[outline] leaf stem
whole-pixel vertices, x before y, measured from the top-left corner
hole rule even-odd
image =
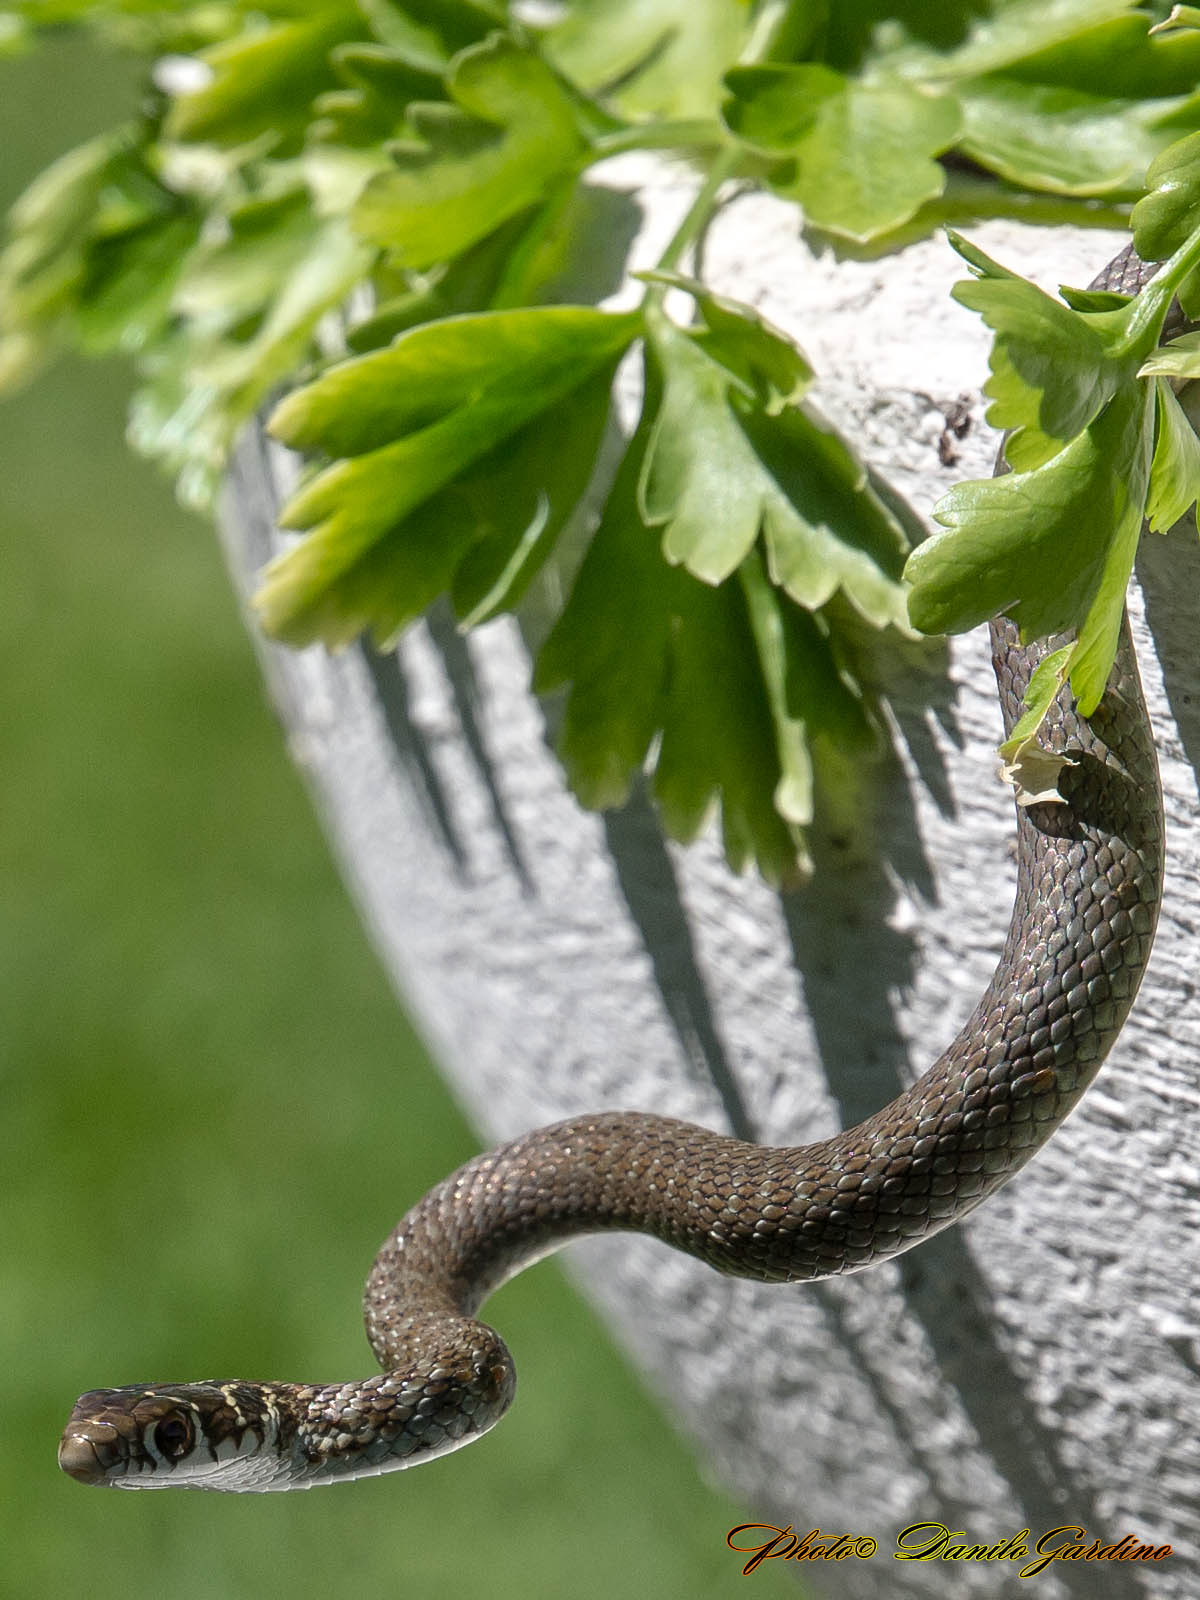
[[[720,189],[737,171],[743,155],[740,148],[732,144],[725,147],[715,159],[688,209],[655,265],[655,271],[671,272],[677,269],[681,258],[707,226],[715,210]],[[647,292],[647,300],[651,297],[661,298],[665,291],[663,286],[651,284]]]
[[[1125,342],[1130,349],[1136,348],[1140,341],[1150,346],[1157,343],[1170,303],[1181,284],[1200,264],[1200,227],[1197,227],[1150,281],[1142,288],[1131,311]]]
[[[802,52],[824,31],[827,19],[820,6],[814,6],[811,0],[762,0],[761,8],[752,24],[750,36],[739,60],[739,65],[757,64],[772,60],[785,62],[802,59]]]
[[[639,124],[596,138],[588,157],[588,165],[625,152],[659,149],[701,150],[719,148],[724,144],[723,129],[715,120],[696,118],[658,121]]]

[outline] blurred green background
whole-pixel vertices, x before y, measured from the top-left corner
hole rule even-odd
[[[81,1488],[57,1472],[54,1444],[75,1393],[95,1385],[208,1376],[335,1378],[371,1370],[357,1307],[372,1252],[406,1205],[477,1147],[398,1010],[347,902],[262,695],[209,528],[175,509],[167,488],[123,447],[124,370],[69,361],[0,408],[0,653],[0,977],[4,1000],[2,1159],[7,1244],[0,1297],[0,1592],[24,1595],[147,1593],[188,1596],[528,1594],[706,1596],[743,1583],[723,1534],[749,1513],[715,1496],[553,1264],[539,1267],[497,1296],[488,1309],[516,1352],[522,1392],[511,1416],[481,1444],[415,1472],[296,1496],[112,1494]],[[76,39],[0,66],[0,203],[59,151],[123,116],[135,101],[131,67]],[[758,1571],[757,1593],[794,1594],[781,1573]]]

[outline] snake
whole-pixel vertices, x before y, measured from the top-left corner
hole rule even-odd
[[[1043,725],[1042,744],[1063,759],[1056,800],[1017,806],[1017,887],[1008,935],[994,976],[961,1031],[929,1070],[883,1109],[832,1138],[794,1148],[768,1147],[653,1113],[606,1111],[539,1128],[474,1158],[431,1190],[400,1221],[373,1261],[364,1295],[365,1330],[381,1371],[365,1378],[329,1384],[236,1381],[168,1382],[88,1391],[77,1400],[58,1447],[61,1468],[80,1482],[124,1488],[182,1487],[235,1491],[292,1490],[388,1472],[439,1457],[481,1436],[499,1420],[515,1393],[515,1365],[501,1336],[476,1315],[489,1294],[525,1267],[578,1236],[622,1229],[648,1234],[726,1274],[777,1284],[855,1272],[894,1257],[968,1214],[1040,1150],[1084,1093],[1125,1021],[1149,957],[1163,882],[1163,820],[1156,754],[1127,621],[1123,617],[1114,664],[1098,708],[1084,719],[1064,686]],[[993,660],[1006,733],[1020,714],[1032,670],[1056,641],[1026,644],[1003,616],[990,624]],[[1154,269],[1126,250],[1092,284],[1133,293]]]

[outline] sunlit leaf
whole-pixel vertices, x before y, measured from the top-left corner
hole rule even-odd
[[[165,124],[165,137],[184,141],[220,141],[235,146],[265,134],[280,137],[301,132],[309,120],[312,98],[336,84],[330,53],[335,45],[363,34],[363,24],[355,6],[348,4],[318,4],[311,16],[276,23],[265,28],[255,28],[200,53],[199,59],[211,74],[205,85],[176,95]]]
[[[1165,532],[1188,514],[1200,496],[1200,444],[1194,426],[1168,383],[1157,382],[1158,426],[1146,512],[1152,531]]]
[[[151,381],[135,395],[129,435],[138,448],[163,460],[179,477],[180,494],[199,508],[211,502],[235,436],[277,384],[296,369],[310,348],[319,319],[339,304],[365,270],[369,251],[338,218],[323,223],[306,213],[304,236],[289,238],[290,271],[283,281],[265,277],[257,281],[255,328],[241,342],[226,340],[224,318],[217,315],[210,330],[203,323],[180,329],[151,365]],[[230,282],[246,293],[255,281],[252,265],[237,258]],[[202,273],[190,288],[212,287],[212,276]]]
[[[955,98],[947,92],[894,79],[867,82],[838,74],[817,63],[738,68],[726,76],[731,96],[723,111],[731,130],[754,147],[788,159],[793,166],[774,181],[779,192],[798,201],[810,226],[856,241],[865,241],[895,229],[942,192],[946,175],[935,159],[954,144],[961,130],[961,111]]]
[[[648,444],[640,492],[641,511],[648,525],[663,527],[663,554],[708,583],[720,583],[741,565],[761,531],[765,540],[772,578],[803,606],[816,610],[840,588],[876,625],[903,620],[904,602],[899,580],[908,543],[900,526],[872,492],[864,469],[834,432],[801,408],[785,407],[772,414],[739,395],[728,370],[686,333],[663,321],[652,328],[652,347],[662,375],[662,396]]]
[[[1164,259],[1181,247],[1195,226],[1200,212],[1200,131],[1174,142],[1152,162],[1146,175],[1147,192],[1134,208],[1132,216],[1134,246],[1142,260],[1153,261]]]
[[[994,428],[1016,430],[1006,446],[1009,463],[1019,471],[1041,466],[1094,419],[1117,391],[1132,379],[1156,340],[1157,328],[1132,301],[1114,310],[1078,313],[997,263],[956,234],[950,240],[978,277],[955,284],[953,298],[979,313],[997,335],[990,359],[992,374],[984,389],[993,401],[987,415]]]
[[[645,281],[682,289],[691,296],[702,319],[702,327],[690,331],[694,342],[742,383],[771,414],[800,400],[812,383],[815,373],[807,358],[791,338],[764,318],[755,308],[712,291],[696,280],[675,272],[651,271],[639,274]]]
[[[590,91],[604,93],[629,116],[715,116],[723,72],[736,59],[750,24],[749,7],[741,0],[570,0],[564,17],[547,33],[545,45],[550,58],[568,77]]]
[[[309,537],[271,564],[256,602],[267,630],[290,641],[344,642],[368,626],[385,638],[393,626],[398,604],[392,570],[398,539],[406,552],[413,543],[407,519],[425,517],[427,526],[445,526],[444,512],[427,504],[487,455],[613,364],[641,326],[637,314],[615,315],[583,308],[551,307],[533,311],[496,312],[424,326],[404,335],[390,348],[343,363],[284,401],[271,426],[288,443],[340,458],[297,491],[281,514],[282,525],[306,531]],[[463,517],[456,558],[485,532]],[[447,585],[452,567],[437,570],[435,594]],[[438,550],[435,536],[419,539],[420,548]],[[549,429],[545,449],[561,448]]]
[[[412,108],[410,116],[419,139],[393,150],[394,168],[371,179],[354,208],[354,224],[363,236],[381,246],[410,268],[423,268],[451,258],[542,197],[555,177],[572,165],[584,145],[572,100],[543,61],[503,36],[499,35],[458,55],[446,83],[454,104],[434,103]]]
[[[974,160],[1015,184],[1070,195],[1098,195],[1137,188],[1152,160],[1174,136],[1162,126],[1162,103],[1118,98],[1105,88],[1083,89],[1003,77],[980,78],[958,88],[964,116],[961,149]]]
[[[1107,679],[1147,494],[1153,441],[1153,395],[1135,387],[1113,400],[1093,423],[1050,461],[1034,470],[958,485],[939,501],[934,514],[946,529],[915,550],[908,560],[909,612],[914,625],[926,632],[962,632],[1002,612],[1014,618],[1026,639],[1079,630],[1071,682],[1084,715],[1095,709]]]

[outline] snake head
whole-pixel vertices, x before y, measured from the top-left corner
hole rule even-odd
[[[241,1490],[273,1486],[254,1480],[271,1475],[280,1418],[263,1385],[213,1381],[93,1390],[78,1398],[59,1444],[59,1467],[80,1482],[123,1488],[182,1487]]]

